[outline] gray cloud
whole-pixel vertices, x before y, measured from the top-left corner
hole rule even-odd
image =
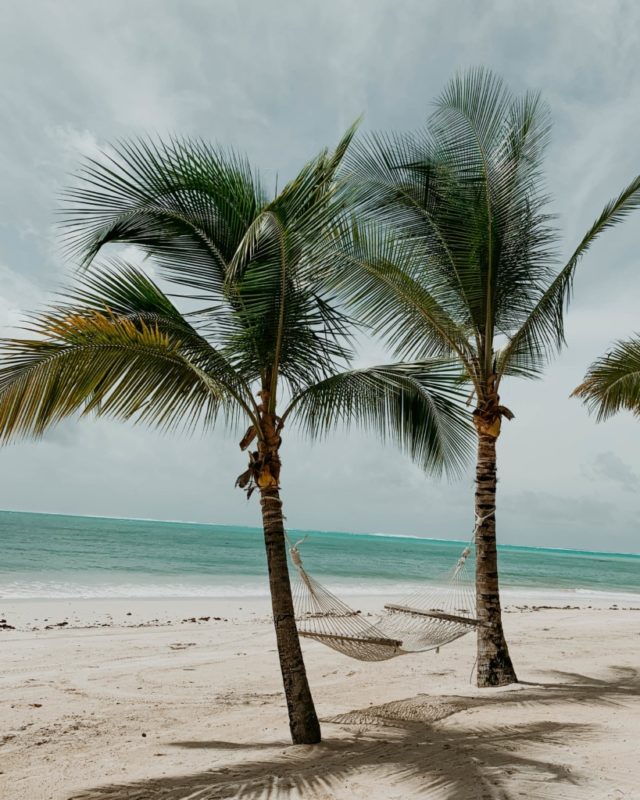
[[[634,492],[638,492],[639,481],[638,476],[630,466],[618,456],[610,450],[596,454],[590,472],[591,477],[596,480],[604,478],[616,484],[621,488],[627,491]]]
[[[548,180],[562,230],[565,256],[609,198],[640,171],[636,138],[640,125],[640,5],[628,2],[579,0],[558,3],[458,0],[447,5],[433,0],[317,0],[297,1],[203,0],[82,0],[5,0],[0,38],[0,175],[0,323],[5,330],[18,322],[19,310],[44,303],[71,265],[63,263],[54,226],[57,197],[80,158],[119,137],[152,134],[198,135],[247,152],[269,180],[284,180],[320,148],[334,141],[360,113],[365,113],[364,129],[411,128],[423,122],[433,98],[455,69],[482,62],[502,73],[516,90],[539,88],[551,104],[556,131],[548,160]],[[503,385],[503,399],[517,415],[500,440],[500,534],[504,541],[600,547],[604,524],[618,549],[636,549],[637,493],[618,492],[614,514],[607,494],[630,480],[598,454],[613,453],[636,474],[638,422],[627,415],[598,426],[569,395],[589,363],[614,339],[637,330],[640,275],[636,263],[640,215],[599,241],[580,268],[567,330],[569,349],[555,361],[542,383],[513,382]],[[155,433],[100,421],[69,423],[45,442],[0,450],[0,507],[256,524],[259,509],[231,487],[244,462],[235,438],[221,431],[206,438],[162,438]],[[290,526],[465,537],[472,523],[472,474],[456,484],[428,482],[404,457],[363,434],[339,435],[312,447],[288,429],[283,480]],[[584,464],[609,475],[595,504],[589,506]],[[367,343],[362,359],[381,357],[379,346]]]
[[[547,492],[540,492],[525,490],[509,496],[504,503],[504,509],[509,512],[515,512],[535,525],[548,527],[550,524],[554,526],[552,534],[568,525],[582,530],[587,520],[592,525],[600,526],[611,521],[614,511],[614,503],[586,495],[572,496]]]

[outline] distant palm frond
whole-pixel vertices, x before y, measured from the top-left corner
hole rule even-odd
[[[598,420],[604,420],[622,410],[629,410],[640,416],[640,336],[629,340],[616,342],[610,352],[596,360],[591,364],[583,382],[571,394],[582,399],[590,410],[596,414]]]

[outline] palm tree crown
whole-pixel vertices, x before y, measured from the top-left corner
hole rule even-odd
[[[454,78],[435,103],[435,109],[425,129],[414,134],[374,135],[350,150],[346,160],[348,174],[358,186],[357,206],[361,216],[375,221],[373,232],[360,222],[357,249],[347,268],[344,286],[360,317],[384,335],[402,357],[452,356],[462,364],[480,408],[491,400],[504,376],[538,377],[547,357],[564,343],[563,315],[577,264],[598,235],[640,205],[640,177],[607,205],[563,267],[557,270],[557,240],[541,170],[550,131],[549,111],[537,92],[514,98],[499,78],[480,68]],[[380,222],[387,227],[387,235],[380,234]]]
[[[124,143],[103,158],[86,163],[79,186],[69,192],[64,219],[70,252],[80,258],[84,271],[62,303],[31,317],[30,328],[37,338],[4,341],[0,374],[0,433],[6,440],[17,435],[39,435],[50,425],[77,411],[137,419],[166,428],[213,424],[221,414],[230,422],[244,415],[258,440],[263,436],[261,411],[282,409],[278,419],[294,418],[314,434],[321,434],[342,421],[375,425],[382,434],[397,438],[415,458],[432,470],[460,465],[468,438],[460,410],[458,377],[447,364],[388,365],[366,370],[344,370],[351,358],[351,324],[327,290],[327,278],[340,257],[341,237],[331,234],[346,212],[333,178],[352,136],[351,130],[333,154],[322,153],[273,199],[268,199],[257,175],[242,158],[212,149],[202,142]],[[143,271],[118,259],[94,267],[94,256],[108,243],[136,244],[149,256],[161,279],[177,285],[183,311]]]

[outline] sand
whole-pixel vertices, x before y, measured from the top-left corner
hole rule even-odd
[[[265,600],[224,601],[198,599],[179,601],[114,601],[0,602],[0,618],[18,629],[0,630],[0,799],[5,800],[210,800],[228,798],[283,800],[363,798],[370,800],[439,800],[549,798],[556,800],[630,800],[640,797],[640,610],[569,608],[505,613],[505,629],[522,684],[501,689],[480,691],[469,682],[474,664],[474,638],[470,635],[435,653],[407,656],[379,664],[356,663],[313,642],[304,642],[309,678],[323,725],[324,742],[315,748],[290,746],[272,629]]]

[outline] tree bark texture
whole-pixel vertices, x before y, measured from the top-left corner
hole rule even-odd
[[[261,420],[264,437],[258,444],[258,451],[254,455],[255,480],[260,492],[263,524],[274,626],[288,712],[291,736],[294,744],[315,744],[321,741],[321,732],[308,681],[295,619],[295,615],[288,566],[283,512],[279,489],[280,467],[279,448],[281,443],[276,415],[265,411]]]
[[[294,744],[314,744],[321,741],[321,732],[308,682],[296,624],[288,569],[281,500],[277,487],[261,490],[261,503],[273,615],[279,657],[288,711],[291,736]]]
[[[478,431],[478,453],[476,471],[475,509],[476,519],[476,594],[477,612],[480,623],[477,630],[477,686],[482,687],[500,686],[518,681],[511,661],[502,626],[496,543],[496,520],[495,516],[497,475],[496,460],[496,436]]]

